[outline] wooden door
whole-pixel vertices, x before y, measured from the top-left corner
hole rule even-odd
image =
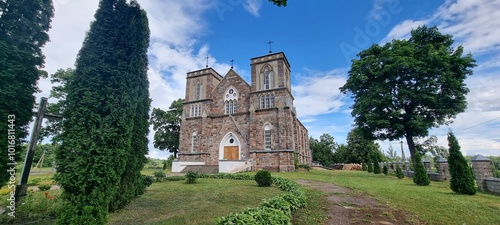
[[[224,149],[224,159],[229,160],[239,160],[239,147],[237,146],[225,146]]]

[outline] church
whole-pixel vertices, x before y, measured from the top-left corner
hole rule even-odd
[[[172,172],[180,172],[195,171],[209,173],[225,172],[229,173],[264,170],[286,172],[295,171],[295,164],[311,164],[312,153],[309,147],[309,140],[308,131],[297,117],[297,113],[293,104],[294,98],[292,94],[289,63],[284,52],[269,54],[251,59],[251,84],[247,82],[231,68],[225,76],[221,76],[218,72],[211,68],[205,68],[187,73],[185,99],[181,124],[178,158],[173,161]]]

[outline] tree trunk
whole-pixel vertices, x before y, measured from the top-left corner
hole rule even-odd
[[[405,135],[408,146],[410,152],[411,162],[416,163],[414,162],[415,156],[415,150],[416,152],[415,144],[413,140],[413,136],[407,132],[407,134]]]

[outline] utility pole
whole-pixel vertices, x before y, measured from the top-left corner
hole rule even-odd
[[[400,141],[401,147],[401,151],[402,159],[403,163],[405,160],[405,156],[403,148],[403,141]]]
[[[42,124],[44,118],[59,119],[59,121],[63,117],[56,115],[44,114],[47,106],[47,97],[42,97],[39,105],[38,112],[33,112],[35,118],[35,122],[31,134],[31,136],[27,151],[24,162],[23,167],[21,174],[21,178],[15,190],[15,195],[16,203],[18,203],[22,197],[26,196],[27,190],[27,183],[32,164],[38,138]]]

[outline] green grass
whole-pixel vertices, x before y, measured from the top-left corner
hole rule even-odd
[[[334,183],[341,186],[347,187],[365,194],[386,204],[395,209],[402,209],[415,215],[420,220],[430,224],[500,224],[500,196],[491,194],[479,193],[473,196],[455,194],[450,190],[448,182],[431,182],[430,186],[416,186],[410,178],[405,178],[400,180],[392,176],[377,175],[361,171],[331,171],[313,170],[309,172],[283,173],[272,174],[293,179],[306,179]]]
[[[273,197],[284,192],[275,187],[258,187],[255,181],[219,179],[201,179],[199,178],[195,184],[187,184],[183,181],[155,183],[147,189],[146,193],[133,201],[132,203],[116,213],[111,213],[109,217],[109,224],[198,224],[214,224],[216,219],[221,216],[225,216],[232,212],[239,212],[246,208],[258,206],[263,199]]]
[[[292,216],[292,224],[301,225],[323,225],[328,218],[325,216],[327,208],[326,202],[322,200],[322,197],[326,195],[326,194],[320,191],[305,187],[304,187],[307,197],[307,203],[305,208],[298,209]]]
[[[392,176],[377,175],[359,171],[328,171],[312,170],[308,172],[282,173],[273,173],[273,176],[280,176],[295,179],[306,179],[332,183],[349,188],[373,198],[396,209],[402,209],[416,216],[409,217],[430,224],[500,224],[500,196],[481,193],[471,196],[454,194],[449,188],[449,182],[431,182],[430,186],[422,187],[414,185],[410,177],[400,180]],[[227,215],[231,212],[241,212],[244,208],[258,206],[263,200],[283,193],[280,189],[273,187],[257,187],[255,181],[216,179],[199,179],[197,184],[185,184],[184,181],[155,183],[147,189],[145,194],[133,200],[131,204],[123,209],[109,215],[110,224],[214,224],[216,218]],[[323,198],[328,194],[320,191],[305,187],[306,194],[308,198],[306,207],[295,212],[292,219],[293,224],[325,224],[327,205]],[[24,218],[23,222],[38,220],[38,224],[50,224],[54,222],[53,218],[43,214],[53,214],[57,208],[51,202],[46,200],[43,192],[34,192],[31,197],[32,203],[18,209],[17,215]],[[41,184],[51,182],[51,174],[29,176],[30,180],[38,178]],[[61,191],[48,191],[49,195],[59,196]],[[144,170],[143,174],[152,174],[155,170]],[[387,212],[386,217],[394,216]],[[9,221],[0,219],[0,223]],[[48,208],[46,204],[52,204]]]

